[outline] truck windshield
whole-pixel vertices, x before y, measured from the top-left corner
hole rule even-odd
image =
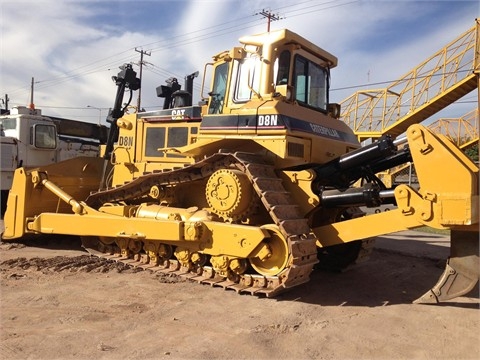
[[[302,105],[314,108],[323,111],[327,111],[328,101],[328,74],[327,70],[301,56],[297,55],[295,60],[294,81],[296,100]]]
[[[17,123],[16,118],[11,118],[9,119],[0,119],[0,126],[1,126],[3,130],[15,130],[17,126]]]

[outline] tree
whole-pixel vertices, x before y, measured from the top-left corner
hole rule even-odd
[[[475,144],[469,147],[465,150],[465,154],[475,162],[478,162],[479,160],[479,152],[478,143]]]

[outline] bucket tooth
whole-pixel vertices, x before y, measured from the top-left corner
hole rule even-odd
[[[479,257],[479,233],[477,227],[476,231],[456,230],[451,230],[451,255],[447,262],[446,267],[443,273],[435,286],[414,302],[428,304],[437,303],[448,300],[467,294],[474,288],[478,281],[480,276]]]

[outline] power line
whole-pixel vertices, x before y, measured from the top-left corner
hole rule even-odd
[[[194,42],[201,41],[228,34],[238,30],[243,30],[255,26],[259,23],[259,19],[251,19],[251,16],[245,16],[233,20],[183,34],[142,45],[138,47],[146,47],[155,44],[165,44],[150,50],[165,50],[190,44]],[[129,49],[103,58],[69,71],[64,75],[56,78],[37,81],[37,89],[42,89],[60,84],[73,79],[91,74],[110,70],[110,68],[119,64],[133,61],[132,56],[120,56],[130,52],[133,48]],[[300,11],[304,9],[320,6],[334,2],[328,1],[306,7],[302,7],[292,11]],[[309,3],[314,0],[311,0],[284,6],[278,9],[283,9]],[[343,6],[359,0],[339,4],[334,6]],[[220,29],[202,34],[205,30]],[[178,38],[184,38],[184,40],[172,42]],[[17,92],[17,90],[8,92],[11,94]],[[105,64],[99,68],[100,62]],[[239,24],[232,26],[232,23],[239,23]],[[19,88],[18,91],[23,90],[26,88]],[[318,9],[315,11],[320,11],[325,9]],[[200,34],[193,37],[190,35]],[[303,15],[298,13],[296,16]],[[81,72],[78,70],[86,70]],[[95,65],[95,68],[90,68]]]
[[[338,4],[336,0],[333,0],[324,2],[321,3],[303,7],[298,9],[292,9],[290,12],[289,18],[295,17],[320,11],[322,11],[334,8],[352,4],[355,3],[360,2],[360,0],[353,0],[345,2],[339,3]],[[293,14],[300,11],[304,11],[302,12],[297,14]],[[306,1],[303,3],[307,3],[311,1]],[[322,7],[318,9],[316,9],[318,7]]]

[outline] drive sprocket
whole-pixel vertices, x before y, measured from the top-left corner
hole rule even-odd
[[[226,220],[236,221],[246,217],[250,211],[253,203],[253,191],[252,186],[247,175],[240,171],[235,169],[220,169],[212,174],[209,178],[206,187],[206,198],[212,212]]]

